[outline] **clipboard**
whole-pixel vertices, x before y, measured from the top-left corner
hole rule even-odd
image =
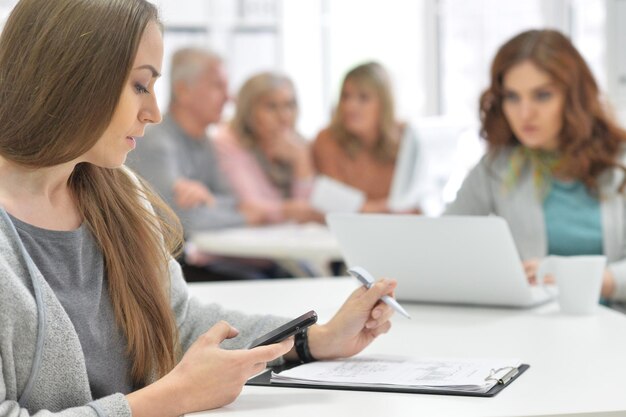
[[[361,386],[349,386],[330,384],[326,385],[320,384],[292,383],[271,383],[271,372],[280,372],[301,365],[298,363],[286,363],[286,364],[269,368],[265,371],[247,381],[245,385],[254,386],[262,386],[319,389],[336,390],[363,391],[388,392],[399,393],[424,394],[461,396],[482,397],[493,397],[507,387],[528,369],[531,366],[527,364],[522,364],[517,368],[517,372],[507,380],[499,380],[490,390],[485,393],[447,389],[427,389],[416,387],[415,388],[403,386],[394,387],[365,385]]]

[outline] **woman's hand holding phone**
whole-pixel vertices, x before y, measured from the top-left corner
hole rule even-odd
[[[255,348],[256,349],[228,350],[223,349],[219,346],[224,340],[234,338],[239,334],[238,330],[223,321],[216,324],[194,342],[174,369],[164,377],[143,389],[128,395],[129,402],[139,401],[143,399],[174,398],[176,401],[168,401],[168,405],[175,406],[176,410],[170,410],[172,415],[178,415],[221,407],[234,401],[240,393],[247,380],[265,369],[267,363],[284,355],[292,349],[294,340],[288,339],[281,342]],[[154,410],[154,416],[164,411]]]
[[[311,310],[297,318],[263,335],[251,342],[250,347],[251,349],[259,346],[263,346],[277,343],[289,337],[294,335],[298,332],[303,330],[315,323],[316,323],[318,317],[315,311]]]

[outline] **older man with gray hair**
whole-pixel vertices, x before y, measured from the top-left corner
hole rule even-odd
[[[153,186],[180,217],[187,237],[196,232],[238,226],[259,224],[264,221],[261,210],[254,206],[238,203],[224,177],[219,170],[216,153],[206,133],[209,126],[220,121],[223,109],[228,99],[228,82],[223,60],[213,52],[198,48],[186,48],[175,52],[171,66],[171,97],[168,111],[161,124],[148,128],[144,138],[138,142],[137,148],[126,162]],[[230,262],[213,259],[210,264],[215,268],[235,269],[235,276],[246,266],[237,261],[235,268],[231,268]]]

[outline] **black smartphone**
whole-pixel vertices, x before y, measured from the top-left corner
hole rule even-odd
[[[317,322],[317,313],[312,310],[297,318],[263,335],[253,341],[248,348],[250,348],[277,343],[291,336]]]

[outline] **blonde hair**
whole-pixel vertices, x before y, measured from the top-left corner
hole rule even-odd
[[[340,96],[348,81],[354,82],[359,89],[365,87],[373,89],[380,102],[381,111],[379,120],[380,132],[373,150],[374,155],[380,162],[395,162],[400,140],[400,129],[395,117],[394,102],[390,79],[386,71],[382,65],[376,62],[369,62],[360,65],[349,71],[343,79]],[[342,122],[341,101],[338,105],[330,125],[330,131],[341,147],[350,157],[354,157],[363,147],[362,141],[347,130]]]
[[[157,9],[146,0],[116,0],[98,1],[76,0],[21,0],[13,10],[0,37],[0,155],[17,164],[34,169],[52,166],[74,160],[94,146],[110,123],[130,73],[140,40],[148,23],[158,21]],[[177,219],[161,200],[146,188],[142,188],[125,169],[107,169],[80,162],[71,174],[68,184],[76,198],[78,208],[103,253],[108,284],[116,321],[126,336],[128,353],[133,363],[131,375],[136,384],[146,383],[172,369],[178,358],[178,338],[174,316],[169,303],[167,282],[169,258],[180,247],[182,232]],[[157,213],[153,212],[146,202],[152,203]]]
[[[241,87],[237,95],[237,102],[235,114],[231,122],[231,127],[240,139],[243,145],[249,147],[253,147],[257,141],[254,138],[252,117],[255,107],[263,96],[285,86],[289,87],[292,92],[295,100],[296,97],[293,83],[287,76],[273,72],[261,72],[248,79]]]

